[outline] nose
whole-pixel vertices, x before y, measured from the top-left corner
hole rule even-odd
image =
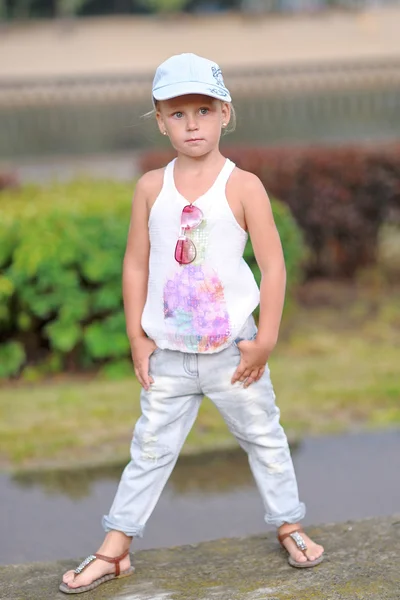
[[[193,131],[198,129],[197,118],[196,120],[195,115],[188,115],[187,120],[187,130],[189,131]]]

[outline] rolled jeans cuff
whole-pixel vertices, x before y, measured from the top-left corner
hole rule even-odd
[[[273,525],[277,527],[281,527],[285,523],[296,523],[302,520],[305,516],[306,512],[306,508],[304,503],[300,502],[298,506],[294,511],[284,514],[275,515],[269,514],[265,514],[265,522],[270,525]]]
[[[114,530],[119,531],[130,537],[141,538],[143,537],[144,527],[142,526],[127,525],[114,521],[105,515],[102,519],[102,525],[105,532],[107,533]]]

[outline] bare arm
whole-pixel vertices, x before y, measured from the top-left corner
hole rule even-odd
[[[245,216],[248,229],[251,239],[256,260],[261,272],[259,329],[257,339],[260,343],[271,351],[277,343],[284,302],[286,283],[286,271],[281,241],[274,220],[271,205],[265,189],[259,179],[252,176],[247,185],[247,193],[244,200]]]
[[[148,221],[151,198],[156,193],[154,190],[157,179],[153,173],[148,173],[138,181],[132,203],[131,219],[123,265],[123,275],[122,279],[123,297],[127,334],[130,342],[132,357],[134,364],[136,376],[143,387],[147,390],[153,381],[149,374],[149,357],[156,347],[154,341],[148,338],[141,326],[141,320],[146,300],[149,271],[149,259],[150,245],[148,229]]]
[[[130,342],[139,337],[146,337],[141,325],[141,319],[146,299],[149,268],[149,255],[150,247],[148,231],[148,208],[145,182],[141,179],[137,184],[133,198],[130,224],[125,254],[123,264],[123,276],[122,281],[124,306],[127,332]]]
[[[261,378],[265,370],[265,365],[278,339],[279,329],[283,310],[286,282],[286,272],[282,248],[278,232],[275,224],[269,199],[261,182],[257,177],[249,173],[241,172],[241,190],[242,202],[246,224],[251,237],[254,253],[261,272],[260,301],[260,314],[258,332],[255,341],[243,341],[238,344],[241,351],[241,361],[232,378],[232,383],[239,381],[245,382],[245,387]]]

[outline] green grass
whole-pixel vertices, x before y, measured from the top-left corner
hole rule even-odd
[[[281,340],[269,362],[282,422],[290,439],[311,434],[323,434],[361,428],[400,425],[400,379],[398,370],[400,350],[400,325],[399,290],[383,290],[379,287],[342,286],[327,283],[308,287],[301,306],[292,309],[283,321]],[[21,382],[0,387],[0,467],[4,469],[77,464],[122,462],[128,458],[130,441],[135,421],[139,415],[139,385],[133,377],[115,382],[97,377],[62,377],[34,384]],[[234,441],[214,406],[206,398],[201,408],[197,422],[184,447],[185,452],[225,447]]]

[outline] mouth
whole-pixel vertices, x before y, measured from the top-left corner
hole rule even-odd
[[[186,139],[186,143],[194,143],[203,141],[203,138],[191,138],[187,140]]]

